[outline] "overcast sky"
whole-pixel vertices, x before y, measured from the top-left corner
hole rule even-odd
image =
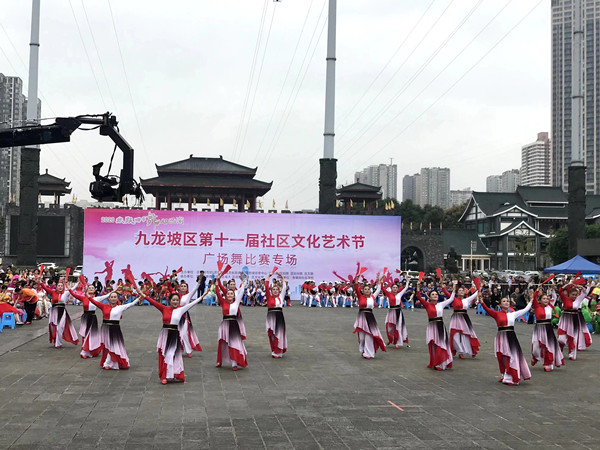
[[[323,153],[327,0],[202,0],[188,1],[42,0],[39,84],[43,118],[112,111],[119,118],[121,132],[136,150],[135,176],[145,178],[156,176],[155,165],[196,156],[220,156],[258,169],[257,179],[274,182],[264,201],[297,210],[318,207],[318,160]],[[450,167],[452,189],[485,190],[485,176],[520,167],[520,147],[535,140],[539,131],[550,131],[551,105],[550,76],[550,1],[531,0],[343,0],[338,2],[337,35],[335,156],[338,160],[338,184],[351,184],[354,172],[371,164],[398,163],[398,198],[404,175],[417,173],[421,167]],[[113,142],[95,132],[76,131],[70,144],[47,145],[41,151],[41,169],[71,181],[78,199],[87,198],[92,164],[110,159]],[[27,85],[31,2],[26,0],[3,0],[0,9],[0,73],[20,76]]]

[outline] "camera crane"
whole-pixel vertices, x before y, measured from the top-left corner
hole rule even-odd
[[[91,182],[89,189],[92,197],[99,201],[116,201],[121,202],[125,195],[135,195],[138,200],[143,200],[143,192],[140,185],[133,179],[133,166],[134,150],[119,132],[117,118],[109,112],[97,115],[82,115],[74,117],[56,118],[54,124],[16,127],[0,130],[0,148],[69,142],[71,134],[82,125],[92,125],[93,127],[84,130],[99,129],[100,134],[111,138],[115,145],[115,152],[117,147],[123,152],[123,164],[119,177],[110,175],[102,176],[100,172],[103,161],[91,167],[96,181]]]

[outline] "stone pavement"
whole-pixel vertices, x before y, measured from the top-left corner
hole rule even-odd
[[[220,308],[201,306],[192,309],[192,319],[204,351],[185,361],[186,383],[161,386],[157,373],[156,342],[162,318],[152,307],[135,307],[125,313],[122,326],[131,363],[129,371],[105,371],[98,368],[99,359],[85,360],[78,357],[79,349],[69,344],[56,350],[47,342],[47,320],[0,333],[0,448],[129,448],[358,449],[381,448],[599,448],[598,423],[598,374],[600,370],[600,336],[589,351],[580,353],[579,359],[552,373],[544,373],[541,366],[532,367],[532,379],[515,388],[497,383],[498,369],[493,352],[494,320],[469,312],[483,347],[476,359],[457,360],[450,371],[438,372],[427,369],[428,355],[424,340],[427,317],[423,311],[405,311],[411,347],[378,352],[375,360],[361,359],[352,327],[357,309],[285,308],[289,347],[286,358],[272,360],[265,331],[265,308],[244,308],[249,367],[236,373],[227,368],[215,369],[217,329],[221,319]],[[532,326],[517,324],[517,331],[528,361]],[[378,308],[375,312],[382,331],[386,311]],[[81,310],[77,307],[68,307],[72,317]]]

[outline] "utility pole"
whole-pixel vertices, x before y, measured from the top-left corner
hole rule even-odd
[[[18,235],[18,248],[17,263],[21,265],[36,266],[37,248],[37,206],[39,189],[38,184],[40,157],[39,145],[21,148],[20,175],[20,192],[19,207],[20,213]],[[39,54],[40,0],[32,0],[32,10],[29,71],[27,110],[27,126],[33,126],[38,124],[38,68]]]
[[[584,164],[583,149],[583,125],[582,121],[584,101],[582,89],[584,84],[582,67],[584,43],[583,8],[583,0],[573,0],[573,22],[572,27],[573,31],[571,59],[572,63],[572,94],[571,117],[572,121],[571,140],[571,159],[568,171],[568,251],[569,259],[577,255],[577,241],[585,237],[586,179],[586,168]]]
[[[336,59],[335,55],[336,47],[336,0],[329,0],[328,21],[328,28],[326,80],[325,126],[324,127],[324,154],[320,162],[319,197],[319,214],[331,214],[335,212],[336,196],[336,186],[337,172],[336,165],[337,161],[334,157],[334,147],[335,97],[335,63]]]

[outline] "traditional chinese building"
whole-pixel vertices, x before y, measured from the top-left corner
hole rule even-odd
[[[191,156],[187,159],[162,165],[156,165],[158,177],[141,180],[141,185],[146,192],[155,196],[157,209],[164,208],[171,210],[175,204],[187,204],[187,210],[195,210],[197,204],[218,205],[218,211],[224,211],[224,205],[230,204],[236,207],[239,212],[247,211],[256,212],[256,197],[264,196],[270,189],[273,184],[254,179],[257,168],[251,168],[228,161],[222,158],[198,157]]]
[[[337,189],[337,200],[345,213],[351,213],[355,207],[359,211],[369,214],[375,202],[382,199],[381,186],[373,186],[358,182]]]
[[[48,173],[47,168],[44,174],[39,175],[38,180],[38,184],[39,196],[54,196],[54,205],[60,205],[60,199],[63,195],[71,193],[70,182],[65,181],[65,177],[61,179]]]
[[[568,195],[558,187],[519,186],[514,193],[501,193],[473,192],[465,210],[459,221],[464,223],[466,229],[474,230],[488,250],[491,268],[499,270],[535,270],[552,265],[546,249],[549,237],[556,230],[567,225],[568,215]],[[586,195],[586,224],[597,223],[600,216],[600,195]]]

